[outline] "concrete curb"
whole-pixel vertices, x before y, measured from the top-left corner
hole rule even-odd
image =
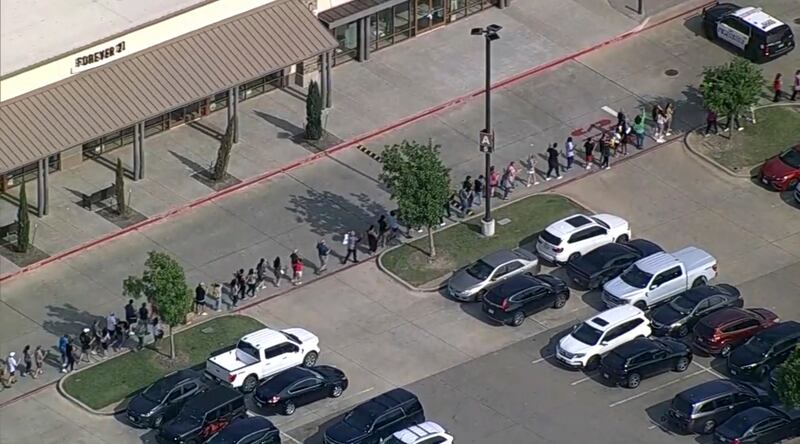
[[[219,191],[156,215],[141,222],[97,238],[55,254],[41,261],[31,264],[16,271],[0,275],[0,283],[4,282],[47,265],[67,258],[127,234],[166,220],[192,209],[264,181],[277,175],[313,162],[348,148],[360,145],[364,142],[413,123],[431,115],[460,104],[483,94],[484,90],[480,89],[411,115],[386,126],[368,132],[316,154],[304,158],[277,169],[271,170]],[[693,0],[688,7],[680,5],[656,15],[657,19],[652,24],[649,17],[632,29],[612,38],[571,54],[552,60],[502,80],[492,85],[491,90],[503,88],[528,78],[544,70],[554,67],[612,44],[620,42],[646,31],[681,18],[697,11],[711,2],[705,1],[698,6],[699,0]]]
[[[455,271],[450,272],[439,278],[435,279],[435,281],[441,280],[442,282],[436,286],[415,286],[400,277],[383,265],[382,260],[383,255],[398,248],[404,247],[409,243],[414,242],[427,236],[427,234],[415,237],[405,242],[382,251],[377,258],[377,262],[379,269],[409,290],[419,292],[436,292],[446,287],[446,283]],[[576,206],[581,208],[592,214],[596,213],[588,206],[570,196],[561,193],[549,191],[556,187],[539,192],[535,192],[493,207],[492,210],[498,210],[507,206],[520,203],[534,196],[547,195],[557,195],[571,202]],[[436,233],[447,230],[459,225],[482,217],[479,213],[473,216],[450,225],[434,231]]]
[[[697,133],[699,129],[703,128],[703,125],[699,125],[685,134],[684,141],[684,145],[690,152],[717,169],[732,177],[742,179],[749,179],[754,176],[749,172],[762,163],[758,163],[744,168],[748,173],[742,173],[734,171],[723,165],[693,146],[693,143],[690,143],[690,138],[700,137]],[[765,108],[780,107],[796,107],[800,110],[800,104],[794,103],[779,103],[775,104],[770,104],[754,107],[754,112]]]
[[[129,349],[115,355],[108,359],[90,364],[81,368],[58,379],[56,383],[58,392],[65,398],[88,413],[96,416],[107,417],[116,415],[127,411],[127,405],[131,398],[130,395],[117,402],[111,409],[106,408],[99,410],[93,409],[68,393],[63,386],[68,379],[86,370],[126,355],[133,352]],[[254,317],[237,311],[221,314],[222,315],[206,318],[199,322],[195,322],[181,326],[172,333],[177,334],[192,328],[200,326],[210,321],[233,315],[237,316],[248,317],[260,323],[263,323]]]

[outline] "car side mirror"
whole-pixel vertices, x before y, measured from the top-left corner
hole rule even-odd
[[[656,284],[652,285],[649,288],[649,290],[654,290],[658,288],[658,285],[654,285]]]
[[[573,333],[576,332],[579,327],[579,324],[577,324],[573,326],[571,330]]]
[[[608,345],[608,341],[601,341],[600,345]]]

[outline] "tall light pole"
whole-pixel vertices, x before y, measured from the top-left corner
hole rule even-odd
[[[479,133],[479,146],[481,151],[485,153],[485,171],[484,180],[485,202],[485,213],[482,222],[482,234],[488,237],[493,236],[495,231],[495,222],[492,218],[491,213],[491,189],[488,185],[490,172],[491,160],[491,154],[494,149],[494,135],[491,125],[491,42],[500,38],[498,33],[502,28],[500,25],[492,24],[484,28],[473,28],[470,35],[475,35],[484,36],[486,44],[485,48],[485,128]]]

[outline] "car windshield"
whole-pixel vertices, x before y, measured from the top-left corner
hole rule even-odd
[[[696,305],[696,302],[686,297],[681,296],[676,298],[670,302],[670,307],[674,310],[682,314],[690,314]]]
[[[635,266],[630,267],[621,274],[620,277],[625,283],[633,287],[638,288],[644,288],[648,285],[652,278],[652,274],[643,271],[634,265]]]
[[[788,38],[791,31],[788,25],[783,25],[774,29],[767,33],[767,44],[773,44],[781,42],[784,38]]]
[[[762,356],[766,356],[770,349],[772,345],[758,336],[753,336],[747,341],[746,345],[752,350],[756,353]]]
[[[482,260],[480,260],[467,268],[466,272],[473,277],[480,280],[484,280],[488,278],[491,274],[493,270],[491,266]]]
[[[572,334],[575,339],[585,344],[592,345],[596,345],[602,335],[601,331],[591,326],[586,323],[582,323]]]
[[[780,155],[780,159],[785,163],[795,169],[800,169],[800,150],[799,150],[793,148],[786,151]]]
[[[160,403],[167,395],[174,385],[166,383],[166,381],[162,379],[163,380],[158,381],[147,388],[142,392],[143,397],[149,400]]]
[[[366,431],[370,429],[372,422],[372,418],[368,415],[365,414],[358,409],[355,409],[350,412],[344,417],[344,422],[353,427],[359,430]]]
[[[726,421],[722,427],[726,433],[726,435],[730,435],[734,436],[741,437],[751,428],[752,424],[745,418],[735,418],[739,420]]]

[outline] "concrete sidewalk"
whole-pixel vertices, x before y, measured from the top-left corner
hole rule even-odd
[[[468,34],[471,27],[497,22],[504,27],[502,41],[495,45],[493,75],[499,80],[606,40],[634,27],[638,23],[604,2],[593,0],[517,0],[512,7],[502,10],[494,8],[372,55],[367,63],[349,63],[336,68],[333,77],[333,108],[325,118],[326,129],[335,139],[348,140],[477,89],[483,85],[482,69],[484,44]],[[146,139],[146,179],[129,183],[132,217],[118,222],[109,208],[84,209],[80,205],[81,193],[90,194],[114,182],[113,166],[119,157],[129,170],[132,157],[130,146],[105,154],[103,164],[90,160],[75,169],[58,172],[50,177],[50,214],[44,218],[32,217],[35,247],[45,255],[53,255],[187,203],[213,194],[215,190],[195,177],[213,164],[226,123],[226,112],[217,112],[201,120]],[[281,91],[275,91],[244,102],[240,106],[240,143],[235,146],[229,169],[233,182],[241,181],[298,161],[317,152],[294,141],[293,137],[303,132],[305,117],[304,92],[294,87]],[[0,225],[16,219],[16,205],[0,199]],[[0,256],[0,274],[11,273],[27,263]],[[35,201],[36,183],[32,180],[28,185],[29,201]],[[569,26],[553,26],[557,22],[569,15]]]

